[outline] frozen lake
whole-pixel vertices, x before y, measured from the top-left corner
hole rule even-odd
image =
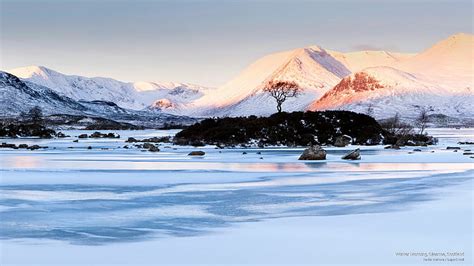
[[[0,149],[0,265],[33,264],[37,265],[94,264],[221,264],[369,264],[431,264],[424,259],[440,256],[402,256],[396,252],[463,252],[463,256],[446,255],[442,258],[456,259],[456,265],[472,265],[473,165],[474,159],[460,151],[446,150],[447,146],[458,146],[457,141],[474,141],[474,129],[428,129],[429,133],[439,138],[439,145],[421,148],[421,152],[412,152],[415,147],[405,147],[399,150],[386,150],[381,146],[361,147],[362,160],[349,162],[339,159],[343,154],[357,147],[328,148],[327,161],[305,162],[297,160],[303,149],[295,148],[237,149],[216,149],[212,146],[198,148],[160,145],[161,152],[154,153],[137,149],[122,149],[128,136],[139,138],[172,135],[177,131],[112,131],[121,134],[121,139],[82,139],[75,143],[76,136],[87,131],[65,131],[69,138],[49,140],[29,139],[1,140],[2,142],[36,144],[50,148],[36,151]],[[186,156],[191,150],[203,150],[207,154],[202,157]],[[474,145],[462,145],[462,150],[474,150]]]

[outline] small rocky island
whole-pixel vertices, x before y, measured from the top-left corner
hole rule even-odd
[[[350,144],[357,145],[371,145],[384,144],[398,146],[410,145],[415,146],[430,145],[435,143],[434,139],[426,135],[420,134],[415,134],[413,130],[393,130],[394,127],[408,126],[398,121],[393,121],[381,125],[373,118],[367,115],[348,111],[323,111],[321,112],[309,112],[277,113],[269,117],[258,117],[254,116],[242,117],[211,118],[203,120],[177,133],[173,141],[176,145],[191,145],[196,146],[208,144],[220,147],[251,146],[265,147],[270,146],[304,147],[314,145],[328,145],[342,147]],[[324,156],[315,150],[311,150],[309,156]]]

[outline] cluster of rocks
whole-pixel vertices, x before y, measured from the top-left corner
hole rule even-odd
[[[474,145],[474,142],[466,141],[462,142],[458,142],[459,145]]]
[[[327,153],[321,146],[317,145],[313,145],[303,151],[303,152],[299,158],[299,160],[325,160],[326,158]],[[352,151],[351,151],[343,156],[342,155],[342,159],[347,160],[361,160],[360,149],[356,149]]]
[[[8,124],[0,123],[0,136],[3,137],[17,138],[18,137],[32,137],[47,138],[51,138],[58,135],[54,130],[45,127],[41,125],[35,123],[15,124]]]
[[[124,142],[129,143],[138,143],[133,145],[135,147],[141,149],[145,149],[151,152],[159,152],[160,150],[157,143],[167,143],[171,142],[171,138],[169,136],[165,136],[163,137],[155,137],[143,139],[142,140],[131,137],[130,137]],[[128,144],[122,147],[128,149],[130,148]],[[139,143],[144,143],[142,144],[137,144]]]
[[[141,140],[136,139],[132,137],[130,137],[125,141],[129,143],[143,142],[160,143],[167,143],[171,142],[171,137],[167,136],[163,136],[165,137],[154,137]]]
[[[3,144],[0,144],[0,148],[6,148],[17,149],[21,149],[36,150],[42,148],[40,149],[49,148],[46,146],[32,145],[30,146],[26,144],[19,144],[18,146],[14,144],[5,143],[1,143]]]
[[[452,150],[454,152],[459,152],[457,151],[462,150],[462,148],[457,146],[448,146],[447,145],[446,150]],[[470,149],[466,149],[463,151],[463,155],[465,155],[469,156],[474,155],[474,151],[473,153]],[[472,156],[471,158],[473,158]]]
[[[89,135],[85,134],[81,134],[77,137],[80,138],[120,138],[120,136],[119,134],[111,133],[107,133],[95,132]]]
[[[147,142],[146,143],[140,144],[134,144],[133,146],[140,149],[144,149],[149,151],[152,152],[159,152],[160,150],[157,145]],[[127,149],[131,148],[127,145],[126,145],[122,147],[124,148]]]

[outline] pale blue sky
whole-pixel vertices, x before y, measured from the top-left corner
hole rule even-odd
[[[139,1],[9,0],[0,0],[1,16],[0,32],[1,36],[1,70],[28,65],[43,65],[64,73],[91,76],[104,76],[126,81],[181,81],[213,86],[221,85],[236,75],[246,66],[260,57],[273,52],[317,44],[329,49],[344,51],[367,49],[383,49],[402,52],[418,52],[457,32],[473,33],[472,1],[427,1],[352,0],[320,1],[233,1],[229,0],[201,1],[159,1],[143,0]]]

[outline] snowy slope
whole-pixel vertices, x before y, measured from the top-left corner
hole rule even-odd
[[[187,107],[190,114],[196,114],[202,116],[228,116],[251,115],[268,115],[275,112],[275,101],[262,91],[263,85],[272,80],[277,81],[292,81],[299,85],[304,92],[296,98],[290,98],[283,105],[284,111],[298,111],[305,110],[311,103],[337,84],[342,78],[360,69],[375,66],[386,66],[403,61],[414,56],[410,54],[391,53],[383,51],[368,51],[344,53],[326,50],[317,45],[269,55],[258,60],[247,68],[238,76],[211,94],[206,95]]]
[[[58,93],[76,100],[81,100],[92,101],[97,100],[113,102],[121,107],[139,110],[147,107],[152,104],[155,100],[162,98],[168,98],[173,101],[181,103],[187,102],[196,99],[211,90],[211,89],[195,85],[183,83],[175,83],[137,82],[133,83],[129,82],[123,82],[108,78],[97,77],[91,78],[73,75],[66,75],[42,66],[30,66],[7,71],[25,80],[32,82],[52,89]]]
[[[391,117],[396,113],[408,117],[413,117],[419,112],[420,108],[426,108],[433,114],[442,114],[455,117],[474,117],[474,113],[471,107],[474,100],[473,92],[474,68],[474,35],[460,33],[443,40],[419,54],[393,62],[394,68],[384,67],[367,68],[346,78],[322,97],[310,105],[309,110],[342,109],[368,113],[371,108],[370,113],[379,118]]]
[[[423,79],[422,77],[389,67],[373,67],[353,74],[345,78],[337,85],[316,101],[308,108],[312,110],[341,109],[370,114],[378,118],[386,118],[394,116],[397,113],[405,117],[412,118],[416,117],[422,108],[429,110],[429,114],[443,114],[454,117],[462,116],[467,117],[473,117],[474,114],[471,109],[471,105],[474,100],[474,92],[471,88],[466,88],[454,91],[449,88]]]
[[[384,51],[359,51],[355,52],[343,53],[335,51],[328,51],[332,56],[340,62],[348,69],[352,72],[357,72],[366,68],[378,66],[392,66],[396,64],[402,63],[412,58],[415,54],[396,53]]]
[[[433,46],[408,60],[399,63],[393,66],[405,71],[422,75],[426,78],[454,89],[463,89],[467,87],[473,88],[474,72],[474,35],[470,34],[460,33],[451,36],[439,42]]]
[[[289,111],[302,110],[317,97],[321,95],[337,83],[343,77],[351,73],[349,70],[329,54],[323,49],[317,46],[293,50],[289,52],[280,53],[265,57],[250,66],[239,76],[224,86],[216,90],[216,94],[210,94],[195,102],[209,108],[203,108],[204,110],[201,115],[236,116],[245,115],[268,115],[275,112],[275,100],[262,91],[265,84],[270,81],[288,81],[295,82],[302,90],[302,94],[295,98],[289,99],[283,106],[284,110]],[[250,73],[257,73],[255,76]]]
[[[128,122],[137,125],[151,127],[159,127],[165,124],[191,124],[196,122],[196,120],[188,117],[171,115],[158,112],[140,111],[122,108],[112,102],[102,101],[97,100],[93,101],[76,100],[59,94],[47,87],[23,80],[7,72],[0,71],[0,117],[16,117],[22,113],[26,113],[32,108],[36,106],[40,107],[45,115],[79,115],[89,117],[100,117],[110,119],[117,121]]]
[[[22,81],[17,77],[8,73],[0,71],[0,98],[1,116],[14,116],[27,111],[36,106],[40,106],[45,114],[50,114],[57,113],[59,109],[62,113],[79,114],[86,111],[88,109],[72,99],[58,94],[49,88],[35,84]]]

